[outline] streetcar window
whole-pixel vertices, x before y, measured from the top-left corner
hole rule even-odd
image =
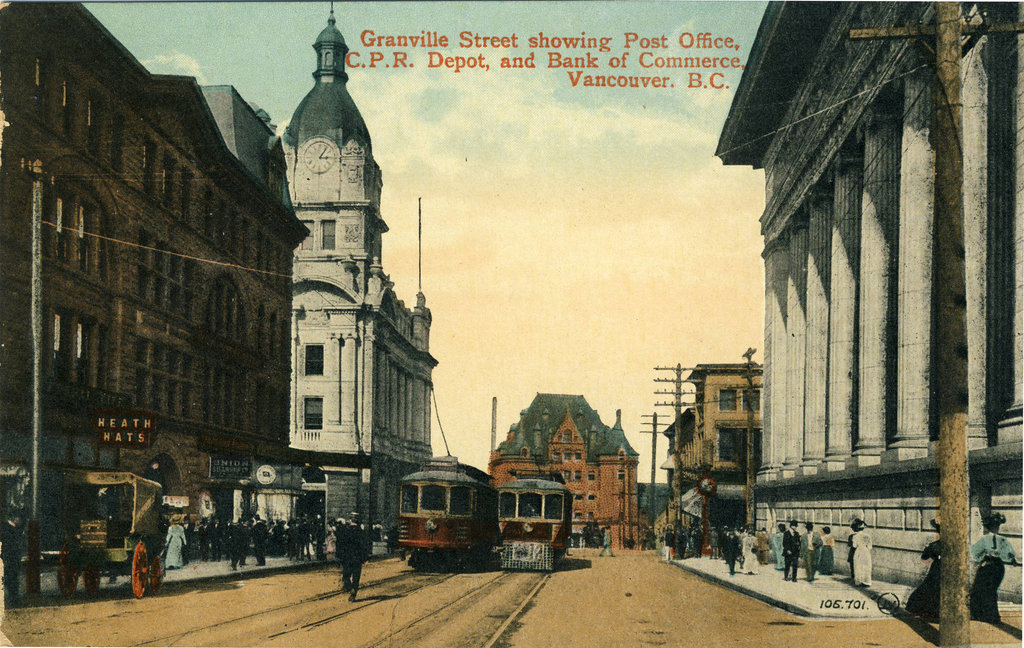
[[[461,487],[452,487],[450,494],[450,505],[449,512],[453,515],[467,515],[471,513],[471,488],[463,486]]]
[[[549,494],[544,497],[544,518],[550,520],[560,520],[562,517],[563,498],[561,494]]]
[[[519,506],[518,517],[525,518],[539,518],[541,513],[541,495],[536,493],[521,493],[519,499]]]
[[[509,492],[502,492],[499,497],[500,511],[500,516],[504,518],[512,518],[516,516],[516,497],[515,493]]]
[[[421,492],[420,507],[423,510],[436,511],[445,511],[446,491],[445,486],[433,485],[427,485],[422,487]]]
[[[417,511],[418,487],[414,485],[406,485],[401,487],[401,513],[416,513]]]

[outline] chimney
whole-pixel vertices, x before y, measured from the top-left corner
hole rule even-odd
[[[616,420],[615,427],[617,427],[621,428],[621,409],[617,409],[616,412]]]
[[[493,454],[496,447],[496,422],[497,404],[497,400],[496,396],[492,398],[492,410],[491,433],[491,445],[490,449]]]

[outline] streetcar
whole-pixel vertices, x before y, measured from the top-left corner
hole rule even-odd
[[[163,545],[163,537],[160,531],[160,517],[161,485],[128,472],[84,471],[66,471],[62,502],[62,519],[64,541],[58,556],[57,575],[58,588],[64,595],[71,596],[75,591],[80,573],[84,590],[91,595],[98,593],[101,570],[115,575],[119,572],[130,574],[130,588],[135,597],[140,598],[147,592],[156,593],[164,580],[160,555]]]
[[[520,477],[499,487],[499,524],[502,534],[502,568],[508,570],[534,570],[551,571],[556,563],[565,555],[571,529],[572,493],[565,485],[552,479]]]
[[[469,465],[460,464],[455,457],[436,457],[424,465],[420,471],[407,475],[399,481],[398,545],[406,550],[411,550],[409,565],[415,569],[437,569],[453,571],[485,567],[493,557],[494,550],[501,541],[497,521],[497,492],[491,486],[488,474]]]

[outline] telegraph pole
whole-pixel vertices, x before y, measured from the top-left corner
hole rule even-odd
[[[933,293],[936,306],[935,329],[935,396],[939,433],[936,462],[939,476],[939,512],[942,523],[940,540],[943,558],[939,629],[941,646],[965,646],[970,644],[970,619],[968,606],[969,494],[968,461],[966,442],[966,303],[964,246],[963,183],[961,72],[962,57],[982,34],[989,33],[1024,33],[1024,23],[998,23],[966,24],[958,2],[935,2],[934,24],[860,29],[850,29],[850,39],[912,38],[934,64],[932,139],[935,153],[934,205]]]
[[[658,424],[658,415],[656,411],[651,415],[641,415],[641,418],[651,418],[651,424],[652,445],[651,456],[651,475],[648,502],[650,521],[650,525],[652,532],[655,526],[656,512],[654,509],[656,500],[655,494],[656,486],[656,467],[657,457],[656,450],[657,446]]]
[[[676,366],[654,367],[655,371],[670,371],[674,373],[674,378],[655,378],[654,381],[660,383],[672,383],[674,387],[672,391],[663,390],[655,391],[655,394],[673,396],[673,402],[655,402],[656,407],[672,406],[675,414],[674,421],[677,438],[679,434],[679,423],[681,416],[683,404],[683,393],[682,388],[684,381],[682,375],[684,371],[691,371],[692,368],[684,367],[678,362]],[[678,505],[679,498],[682,493],[681,474],[681,463],[679,439],[676,439],[672,449],[673,455],[673,461],[675,468],[672,482],[670,486],[674,502]]]

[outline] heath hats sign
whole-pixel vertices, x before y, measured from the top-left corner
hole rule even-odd
[[[157,427],[155,412],[145,410],[127,409],[101,409],[92,411],[92,428],[97,434],[97,439],[100,444],[124,447],[146,447],[150,446]]]

